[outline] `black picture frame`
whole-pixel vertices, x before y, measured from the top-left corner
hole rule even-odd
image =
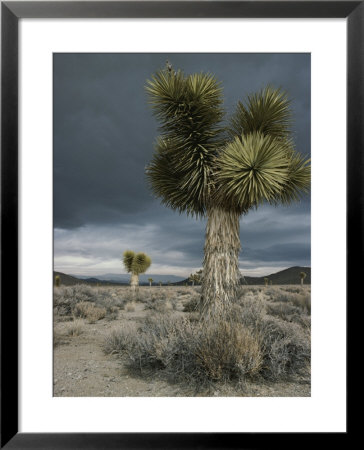
[[[364,1],[141,1],[78,1],[65,2],[1,1],[1,230],[1,448],[18,449],[114,449],[169,448],[173,449],[192,448],[265,448],[279,437],[280,446],[295,445],[305,445],[312,434],[282,433],[36,433],[18,433],[18,277],[18,74],[18,22],[22,18],[239,18],[347,18],[347,258],[347,306],[350,299],[354,300],[355,286],[363,272],[363,213],[364,191],[363,187],[364,101]],[[337,443],[349,437],[349,423],[346,433],[332,433]],[[327,445],[327,433],[315,433],[315,443],[323,439]],[[347,351],[351,350],[348,342]]]

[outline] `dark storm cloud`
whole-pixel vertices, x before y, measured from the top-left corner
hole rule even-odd
[[[294,138],[298,149],[304,154],[310,154],[310,55],[303,54],[54,54],[54,227],[63,231],[55,256],[74,254],[89,260],[109,257],[110,261],[120,256],[120,245],[114,251],[107,243],[107,237],[118,236],[118,231],[134,227],[149,227],[150,250],[174,254],[181,267],[200,267],[202,262],[204,234],[204,223],[170,211],[153,198],[146,183],[144,171],[151,158],[154,140],[158,134],[158,125],[152,116],[144,90],[146,80],[169,59],[175,68],[181,68],[187,73],[204,71],[213,73],[223,83],[226,113],[230,114],[238,100],[268,84],[284,88],[291,98],[294,117]],[[260,261],[271,261],[272,252],[279,261],[285,253],[285,262],[305,261],[309,264],[310,227],[309,222],[310,204],[307,196],[300,204],[289,207],[273,208],[266,206],[242,218],[241,234],[243,251],[241,261],[250,255]],[[97,251],[91,244],[92,236],[100,241]],[[85,236],[90,231],[90,242]],[[97,229],[104,231],[97,236]]]

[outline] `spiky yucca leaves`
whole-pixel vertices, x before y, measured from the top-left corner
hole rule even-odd
[[[130,273],[132,272],[132,268],[133,260],[135,256],[135,252],[134,252],[130,250],[126,250],[123,254],[123,262],[126,269],[128,273]]]
[[[139,275],[140,274],[146,272],[146,270],[150,267],[151,263],[151,258],[147,255],[144,253],[138,253],[134,256],[132,266],[132,272]]]
[[[284,185],[288,181],[289,167],[289,161],[286,148],[278,141],[268,136],[255,132],[244,136],[235,138],[221,153],[217,159],[217,166],[218,194],[220,202],[224,204],[227,200],[230,205],[246,212],[252,205],[258,205],[264,201],[272,201],[284,189]]]
[[[237,137],[225,147],[218,157],[216,164],[217,168],[216,175],[217,184],[216,199],[222,206],[228,204],[232,207],[246,213],[250,208],[255,207],[264,202],[268,202],[272,204],[283,203],[288,203],[294,200],[298,200],[302,192],[307,192],[310,182],[310,168],[308,164],[299,154],[295,153],[289,140],[279,140],[268,135],[264,135],[259,132],[254,132]]]
[[[126,250],[123,254],[123,262],[127,272],[136,274],[140,274],[145,272],[150,267],[151,263],[151,258],[144,253],[140,253],[134,254],[136,253],[130,250]]]
[[[161,130],[162,134],[156,142],[154,156],[147,169],[147,176],[152,189],[156,196],[160,197],[163,203],[173,209],[193,215],[202,216],[206,213],[206,206],[210,200],[212,184],[212,170],[214,163],[214,157],[223,144],[223,130],[220,124],[223,117],[221,86],[214,77],[208,74],[197,74],[185,76],[179,71],[174,75],[166,71],[160,71],[147,82],[146,88],[153,111],[161,123]]]
[[[283,140],[289,136],[291,132],[291,125],[292,121],[290,103],[286,93],[279,89],[275,89],[270,86],[267,86],[259,92],[251,95],[247,96],[245,104],[239,101],[235,112],[230,121],[229,133],[232,138],[254,132],[259,132],[266,135]]]
[[[311,172],[310,159],[305,159],[298,153],[292,152],[289,159],[289,168],[288,179],[284,186],[284,188],[279,194],[276,199],[276,203],[288,204],[294,201],[299,201],[303,194],[309,193],[311,178]]]

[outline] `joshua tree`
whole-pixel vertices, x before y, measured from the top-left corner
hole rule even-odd
[[[162,281],[160,281],[158,282],[160,287],[162,286]]]
[[[193,287],[195,284],[196,283],[200,283],[201,279],[201,275],[202,271],[199,271],[194,274],[191,274],[189,278],[189,281],[191,281]]]
[[[151,287],[154,280],[152,278],[148,278],[148,280],[150,287]]]
[[[301,286],[303,286],[304,280],[306,278],[307,274],[304,272],[300,272]]]
[[[203,265],[204,273],[201,292],[202,298],[202,313],[205,318],[228,311],[231,303],[235,300],[240,277],[238,255],[240,250],[239,217],[265,202],[275,205],[286,204],[299,199],[300,194],[308,191],[310,184],[310,163],[295,151],[291,133],[291,121],[290,102],[283,91],[268,86],[257,93],[248,96],[244,102],[238,102],[235,113],[225,123],[221,85],[212,75],[203,73],[188,75],[179,70],[175,72],[167,68],[157,72],[147,82],[146,89],[153,112],[161,124],[159,137],[156,141],[154,155],[145,172],[153,192],[168,207],[195,217],[207,218]]]
[[[55,285],[56,287],[60,287],[61,281],[61,279],[59,275],[56,275],[55,278]]]
[[[191,273],[188,279],[192,284],[193,287],[194,285],[195,280],[193,275]]]
[[[264,280],[265,286],[268,286],[269,280],[269,279],[265,277]]]
[[[126,269],[128,273],[131,273],[130,284],[132,292],[135,297],[137,289],[139,285],[139,275],[146,272],[146,270],[150,267],[151,263],[151,258],[144,253],[140,253],[134,254],[136,253],[130,250],[126,250],[123,254],[123,262]]]

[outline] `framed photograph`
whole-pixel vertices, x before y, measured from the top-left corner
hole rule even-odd
[[[10,1],[1,3],[2,68],[1,163],[2,220],[1,225],[1,446],[7,448],[238,448],[263,447],[275,437],[285,441],[335,434],[335,439],[347,439],[347,304],[361,271],[363,192],[363,2],[246,2],[242,1],[24,2]]]

